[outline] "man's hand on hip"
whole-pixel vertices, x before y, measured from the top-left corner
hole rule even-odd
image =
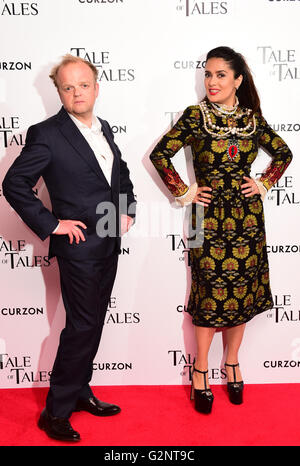
[[[87,241],[86,240],[82,231],[79,227],[82,227],[83,229],[87,228],[85,224],[80,221],[74,220],[59,220],[59,224],[57,229],[53,232],[53,234],[60,235],[68,235],[70,240],[70,244],[72,244],[74,239],[74,237],[77,244],[81,241],[79,240],[85,241]]]

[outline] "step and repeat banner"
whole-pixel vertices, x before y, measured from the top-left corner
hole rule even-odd
[[[137,224],[123,239],[117,278],[108,307],[102,341],[94,363],[93,385],[186,384],[190,382],[190,370],[196,351],[193,325],[186,311],[190,282],[189,254],[183,232],[184,210],[176,206],[149,161],[149,154],[158,140],[178,118],[185,108],[200,101],[204,96],[203,80],[206,54],[210,49],[222,45],[230,46],[245,55],[260,95],[264,115],[268,122],[287,142],[294,154],[294,159],[282,178],[268,193],[264,202],[271,281],[275,307],[253,319],[247,325],[239,358],[246,383],[300,383],[300,298],[299,273],[300,241],[300,164],[299,159],[300,53],[299,36],[300,2],[289,0],[230,0],[224,1],[160,0],[38,0],[34,2],[0,0],[0,180],[1,184],[6,172],[23,147],[28,127],[58,112],[61,106],[56,90],[48,76],[53,65],[67,52],[90,60],[99,70],[100,93],[97,101],[96,114],[109,121],[118,144],[129,167],[138,203]],[[41,242],[11,209],[0,190],[0,388],[47,387],[65,315],[61,297],[56,259],[48,259],[48,240]],[[209,365],[210,384],[224,383],[224,332],[217,331],[211,347]],[[176,154],[174,165],[188,184],[194,181],[189,148]],[[253,167],[253,176],[258,176],[270,161],[269,156],[261,151]],[[38,197],[51,209],[47,191],[41,179],[35,188]]]

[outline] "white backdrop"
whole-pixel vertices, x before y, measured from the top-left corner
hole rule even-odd
[[[116,140],[130,169],[139,205],[137,225],[123,240],[123,248],[100,348],[95,360],[93,385],[176,384],[189,383],[189,369],[195,354],[194,332],[189,315],[185,311],[190,283],[188,258],[182,234],[182,211],[172,205],[172,200],[149,161],[149,155],[158,139],[187,106],[196,103],[204,96],[203,69],[206,53],[216,46],[227,45],[244,54],[252,71],[261,99],[264,116],[286,141],[294,153],[294,160],[282,178],[269,193],[264,203],[272,288],[276,307],[248,323],[239,358],[246,383],[277,383],[300,382],[300,290],[298,277],[300,246],[299,236],[300,168],[298,159],[300,126],[299,116],[300,92],[299,1],[251,0],[204,1],[186,0],[38,0],[34,2],[0,0],[1,55],[0,60],[0,182],[24,144],[27,127],[48,117],[60,110],[60,102],[54,87],[48,76],[51,67],[66,53],[83,56],[100,68],[100,91],[95,112],[112,124]],[[1,224],[0,237],[0,388],[47,386],[64,319],[56,260],[48,261],[48,241],[42,242],[27,228],[10,207],[0,191]],[[210,384],[224,383],[222,332],[217,332],[210,353]],[[187,183],[193,179],[190,152],[181,150],[176,156],[175,164]],[[252,170],[255,176],[270,162],[268,156],[261,152]],[[49,206],[47,193],[41,180],[37,186],[38,196]]]

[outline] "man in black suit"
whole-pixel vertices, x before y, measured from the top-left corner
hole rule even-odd
[[[62,296],[66,312],[66,324],[61,334],[59,346],[51,375],[46,407],[42,412],[38,424],[51,437],[61,440],[79,441],[81,436],[71,426],[69,419],[73,411],[84,410],[99,416],[107,416],[119,413],[120,407],[97,400],[89,385],[93,370],[93,361],[98,349],[105,316],[117,269],[118,254],[120,250],[120,236],[130,228],[135,216],[135,200],[127,166],[113,138],[113,134],[108,122],[94,116],[93,111],[99,88],[97,81],[97,69],[89,62],[67,54],[50,75],[56,86],[63,106],[58,114],[28,129],[25,146],[8,171],[3,183],[3,192],[7,200],[29,227],[43,240],[50,236],[49,257],[57,257],[59,267]],[[41,175],[49,192],[52,208],[51,213],[34,194],[33,189]]]

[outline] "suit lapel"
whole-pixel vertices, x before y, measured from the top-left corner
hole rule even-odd
[[[106,177],[103,173],[94,153],[90,146],[84,137],[71,119],[67,113],[63,107],[57,115],[58,128],[71,145],[78,153],[83,159],[98,176],[107,183]]]

